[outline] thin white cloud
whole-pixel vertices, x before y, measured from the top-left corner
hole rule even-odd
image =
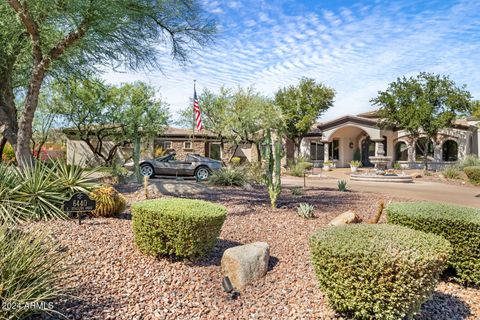
[[[104,78],[115,83],[143,79],[161,88],[162,96],[168,100],[174,113],[189,104],[193,89],[193,79],[197,79],[198,91],[205,87],[216,91],[221,85],[234,86],[255,84],[268,95],[272,95],[279,87],[294,83],[302,76],[312,77],[334,88],[337,92],[335,106],[324,116],[328,118],[347,113],[357,113],[371,109],[369,101],[376,93],[397,77],[427,71],[448,74],[459,84],[467,84],[469,89],[476,98],[480,98],[480,69],[478,63],[480,48],[480,2],[467,0],[448,3],[433,0],[429,3],[412,1],[388,3],[379,2],[372,5],[311,10],[307,7],[298,5],[298,10],[291,10],[292,2],[242,1],[222,1],[202,0],[205,9],[212,14],[217,13],[222,32],[216,46],[202,51],[199,55],[192,56],[192,63],[186,66],[180,66],[172,62],[168,55],[162,56],[163,72],[128,74],[107,73]],[[286,10],[285,3],[291,5]]]

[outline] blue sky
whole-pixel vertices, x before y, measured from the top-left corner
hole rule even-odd
[[[270,96],[280,87],[296,83],[301,76],[311,77],[335,89],[337,93],[334,106],[320,120],[327,120],[340,115],[361,113],[372,109],[369,100],[399,76],[410,75],[423,71],[446,74],[459,84],[465,84],[476,99],[480,99],[480,0],[451,1],[445,0],[423,1],[305,1],[283,0],[273,1],[251,0],[200,0],[208,14],[218,20],[219,34],[214,46],[191,56],[191,62],[183,66],[174,63],[167,54],[161,58],[163,72],[108,72],[104,76],[108,82],[115,83],[143,80],[159,87],[161,95],[169,104],[175,118],[175,112],[188,106],[193,90],[193,79],[197,79],[197,91],[205,87],[216,91],[222,84],[231,87],[253,85],[259,90]]]

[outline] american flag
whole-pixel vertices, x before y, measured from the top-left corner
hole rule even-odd
[[[196,129],[199,131],[201,131],[203,127],[202,125],[201,114],[198,100],[195,85],[194,87],[194,105],[193,103],[194,111],[194,116],[196,123]]]

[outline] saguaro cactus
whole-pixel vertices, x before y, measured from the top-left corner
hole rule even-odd
[[[282,147],[281,138],[277,135],[273,144],[272,142],[271,131],[267,130],[265,142],[267,147],[266,150],[266,183],[268,190],[272,209],[275,208],[278,197],[281,192],[281,169]]]

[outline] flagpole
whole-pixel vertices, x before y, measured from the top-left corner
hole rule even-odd
[[[195,145],[194,147],[195,139],[195,128],[196,122],[195,113],[195,109],[193,109],[193,114],[192,131],[192,149],[196,150],[195,149]],[[195,105],[195,100],[196,84],[196,80],[194,79],[194,103]]]

